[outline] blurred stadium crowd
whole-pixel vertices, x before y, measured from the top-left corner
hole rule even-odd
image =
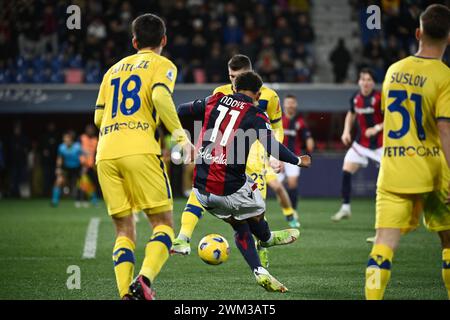
[[[237,1],[233,2],[220,0],[206,1],[201,0],[149,1],[22,1],[1,1],[0,28],[0,83],[55,83],[74,82],[99,83],[104,71],[123,57],[132,52],[129,34],[130,23],[137,15],[151,9],[165,18],[168,30],[169,44],[165,52],[179,67],[179,82],[189,83],[222,82],[227,80],[226,63],[230,56],[238,52],[246,54],[255,62],[255,66],[268,82],[310,82],[314,66],[311,52],[314,35],[309,19],[309,4],[307,0],[293,1],[267,1]],[[71,4],[79,4],[82,14],[82,30],[67,30],[66,25],[66,8]]]
[[[165,18],[168,28],[169,44],[165,52],[179,67],[178,83],[202,83],[227,81],[226,61],[237,52],[248,55],[254,62],[255,68],[267,82],[312,82],[315,69],[315,55],[324,53],[315,52],[315,34],[311,20],[311,8],[314,2],[310,0],[250,0],[246,1],[204,0],[162,0],[136,1],[114,0],[108,1],[20,0],[16,1],[0,1],[0,83],[99,83],[104,71],[120,59],[133,51],[130,43],[129,30],[131,21],[139,14],[151,9]],[[381,80],[387,66],[393,62],[412,53],[415,49],[414,32],[420,12],[431,0],[410,1],[390,0],[370,1],[348,0],[354,10],[352,20],[358,20],[360,24],[361,52],[342,43],[331,54],[330,59],[333,64],[336,82],[343,82],[350,62],[356,64],[358,68],[369,65],[375,68]],[[370,4],[378,4],[382,8],[383,30],[368,30],[365,26],[367,15],[365,11]],[[68,30],[66,26],[67,8],[71,3],[81,7],[81,30]]]

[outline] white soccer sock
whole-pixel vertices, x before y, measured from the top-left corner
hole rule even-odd
[[[350,213],[351,209],[351,208],[350,204],[342,204],[342,205],[341,209],[345,211],[349,211]]]

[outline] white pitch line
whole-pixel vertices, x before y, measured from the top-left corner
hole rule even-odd
[[[94,259],[96,255],[97,239],[98,235],[98,231],[100,222],[100,218],[96,217],[95,218],[91,218],[91,219],[88,226],[86,235],[84,248],[83,252],[82,259]]]

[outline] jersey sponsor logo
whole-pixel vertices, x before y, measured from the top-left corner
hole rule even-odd
[[[362,108],[355,108],[355,112],[359,114],[372,114],[376,111],[375,110],[373,107],[369,106],[368,107]]]
[[[397,72],[393,72],[391,76],[390,83],[406,84],[407,85],[419,87],[423,87],[427,79],[428,78],[420,75],[414,75],[409,73]]]
[[[294,136],[295,138],[296,134],[296,130],[288,129],[284,129],[284,135],[287,136]]]
[[[199,148],[197,156],[200,158],[205,160],[205,163],[209,164],[214,163],[223,165],[227,165],[227,160],[225,156],[226,155],[222,153],[218,156],[214,156],[211,154],[209,149],[204,150],[206,149],[204,147],[200,147],[202,148]]]
[[[440,148],[436,146],[431,148],[423,146],[417,146],[419,147],[411,146],[388,146],[384,148],[384,156],[387,157],[407,157],[405,156],[412,157],[416,156],[423,157],[440,157]]]
[[[106,135],[110,133],[124,129],[138,130],[147,131],[150,126],[149,123],[145,122],[139,122],[141,121],[136,122],[132,121],[127,121],[129,122],[115,123],[113,124],[108,126],[102,127],[100,130],[100,136]]]

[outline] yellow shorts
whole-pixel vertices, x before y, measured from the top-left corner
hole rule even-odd
[[[403,234],[416,229],[419,225],[420,215],[424,212],[423,220],[425,225],[428,230],[436,232],[446,230],[450,230],[450,211],[449,206],[445,205],[445,200],[446,194],[443,190],[429,193],[417,194],[402,194],[394,193],[378,188],[376,202],[376,219],[375,228],[400,228]]]
[[[159,155],[152,154],[140,154],[122,157],[117,159],[101,160],[97,163],[98,175],[104,198],[108,209],[109,215],[114,215],[125,216],[144,209],[147,214],[155,214],[167,211],[171,211],[173,207],[172,193],[167,173],[163,162]]]

